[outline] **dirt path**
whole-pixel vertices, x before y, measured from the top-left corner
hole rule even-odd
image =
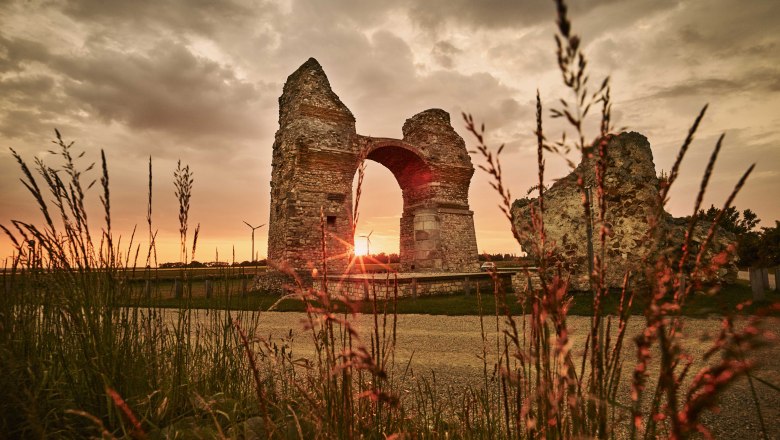
[[[397,324],[398,334],[396,357],[396,364],[401,371],[409,362],[410,370],[417,377],[428,377],[434,371],[438,385],[450,385],[456,389],[466,386],[482,386],[483,363],[479,357],[483,349],[479,318],[474,316],[456,317],[424,315],[399,315]],[[717,438],[760,438],[759,423],[747,380],[743,379],[722,395],[720,406],[722,410],[718,415],[708,414],[707,419]],[[303,331],[301,324],[306,314],[296,313],[264,312],[259,317],[259,334],[274,338],[286,336],[292,328],[294,337],[293,352],[296,356],[310,357],[313,353],[310,333]],[[684,346],[695,360],[690,378],[704,365],[702,358],[720,329],[720,321],[716,319],[685,319]],[[760,383],[755,383],[760,399],[764,419],[770,432],[770,438],[780,438],[780,393]],[[622,388],[619,392],[628,401],[630,375],[635,363],[634,337],[643,329],[643,317],[634,317],[629,324],[624,352],[625,363]],[[780,384],[780,343],[759,353],[758,359],[761,365],[755,374],[765,380],[776,385]],[[579,357],[584,349],[585,338],[590,317],[569,317],[568,324],[572,337],[572,350]],[[496,317],[486,317],[484,321],[489,357],[492,363],[496,349]],[[373,318],[369,316],[358,316],[356,325],[363,334],[373,328]],[[780,320],[774,319],[768,322],[768,328],[780,334]]]

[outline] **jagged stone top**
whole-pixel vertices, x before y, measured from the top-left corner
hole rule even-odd
[[[607,155],[608,165],[606,170],[605,183],[606,189],[611,192],[627,191],[631,187],[643,187],[648,190],[657,191],[658,183],[651,147],[646,137],[638,132],[624,132],[611,138],[607,146]],[[594,151],[592,156],[581,161],[573,172],[557,180],[545,193],[546,197],[555,197],[560,192],[567,192],[572,187],[577,186],[577,182],[580,177],[584,179],[585,186],[596,186],[595,166],[598,159],[598,152]],[[523,208],[537,198],[529,197],[515,200],[513,204],[513,210]]]
[[[420,150],[425,152],[427,159],[435,162],[446,163],[450,168],[458,167],[469,170],[463,174],[471,176],[473,169],[464,141],[451,125],[449,113],[441,109],[433,108],[421,112],[406,120],[402,128],[403,140],[417,146]]]
[[[447,131],[452,131],[453,129],[450,122],[450,117],[449,113],[441,109],[435,108],[431,108],[423,111],[406,120],[403,126],[402,132],[405,138],[419,128],[424,128],[428,130],[437,129]]]
[[[616,136],[613,136],[608,144],[607,151],[607,156],[611,162],[609,165],[623,167],[633,165],[641,166],[644,171],[652,170],[652,175],[655,176],[655,168],[652,151],[649,142],[645,136],[637,132],[624,132]],[[594,151],[592,157],[589,161],[598,159],[598,151]]]
[[[310,58],[288,77],[284,85],[282,94],[279,99],[279,119],[280,125],[285,124],[289,115],[304,113],[308,110],[314,109],[331,112],[341,115],[345,120],[354,122],[354,117],[351,112],[333,91],[327,76],[319,62],[314,58]]]
[[[651,146],[645,136],[636,132],[624,132],[612,137],[607,145],[606,154],[608,162],[607,169],[607,175],[620,173],[622,178],[634,181],[638,181],[657,186],[657,179]],[[595,167],[598,160],[598,151],[593,151],[591,156],[581,161],[574,172],[557,182],[576,183],[577,176],[582,176],[585,180],[587,185],[595,185]]]

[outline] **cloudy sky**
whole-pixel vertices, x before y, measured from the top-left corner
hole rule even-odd
[[[437,107],[450,111],[455,128],[473,146],[459,115],[465,110],[486,123],[492,145],[508,144],[502,157],[509,185],[519,197],[535,182],[534,97],[538,87],[547,108],[564,94],[554,57],[554,5],[548,0],[432,0],[418,1],[314,0],[213,2],[185,0],[177,1],[0,1],[0,224],[13,219],[40,222],[40,216],[18,179],[21,175],[7,148],[12,147],[30,162],[37,156],[56,166],[58,158],[47,153],[56,127],[86,153],[83,164],[99,160],[99,149],[105,149],[109,164],[114,228],[127,237],[135,224],[145,230],[148,156],[152,155],[154,171],[154,216],[161,261],[177,260],[178,223],[171,175],[179,158],[196,173],[190,219],[202,226],[197,260],[211,261],[218,250],[221,260],[250,258],[249,229],[241,222],[268,223],[271,148],[277,124],[277,101],[286,77],[310,56],[319,59],[335,91],[356,116],[359,134],[400,138],[403,120],[422,110]],[[754,209],[767,226],[780,217],[780,26],[780,2],[773,0],[570,0],[575,31],[583,37],[594,84],[606,75],[612,75],[615,123],[646,135],[652,146],[657,170],[670,169],[677,149],[700,108],[709,102],[709,111],[685,164],[668,209],[675,215],[689,214],[702,170],[719,134],[726,132],[725,144],[706,203],[720,205],[741,173],[754,161],[758,166],[735,206]],[[373,230],[372,251],[396,251],[402,195],[390,172],[376,163],[368,166],[358,234]],[[480,252],[517,252],[485,176],[477,171],[470,192]],[[548,160],[548,178],[560,177],[568,172],[564,159],[551,156]],[[93,224],[101,217],[96,187],[90,193]],[[256,245],[262,256],[266,250],[266,228],[261,228]],[[0,255],[11,255],[10,240],[0,237]],[[549,135],[559,127],[546,120]]]

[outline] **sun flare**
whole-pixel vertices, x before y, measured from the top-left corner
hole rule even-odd
[[[360,237],[356,237],[355,242],[354,250],[354,254],[357,256],[363,256],[368,254],[367,242],[366,242],[365,238]]]

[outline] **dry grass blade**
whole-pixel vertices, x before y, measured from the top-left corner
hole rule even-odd
[[[672,185],[676,180],[678,176],[681,163],[693,140],[698,127],[706,112],[708,105],[705,105],[700,112],[690,129],[681,147],[678,151],[678,155],[666,180],[660,190],[661,207],[665,204],[667,200],[668,193]]]
[[[131,437],[139,439],[146,439],[147,437],[139,421],[135,415],[118,392],[108,386],[106,389],[106,394],[110,397],[114,404],[124,415],[133,427],[133,431],[131,433]]]
[[[249,340],[245,332],[242,328],[238,320],[233,319],[233,325],[239,336],[252,372],[257,400],[269,431],[273,425],[270,418],[267,406],[267,398],[264,391],[264,388],[255,354],[251,347]]]
[[[85,411],[69,409],[64,412],[67,414],[71,414],[86,418],[92,422],[99,431],[102,439],[107,440],[112,440],[117,438],[108,431],[102,421],[97,417]]]
[[[682,254],[678,266],[678,280],[684,276],[684,268],[687,263],[688,258],[690,254],[690,249],[691,239],[697,222],[700,209],[713,169],[722,146],[724,135],[722,134],[719,138],[709,160],[703,176],[694,206],[693,214],[691,216],[682,247]],[[690,285],[686,287],[686,292],[679,288],[676,299],[682,303],[693,286]]]
[[[186,265],[187,251],[186,247],[188,227],[188,218],[192,189],[194,181],[193,176],[188,165],[182,168],[180,159],[177,163],[177,167],[174,173],[174,179],[175,195],[179,203],[179,223],[180,243],[181,247],[180,254],[182,260]]]
[[[704,255],[704,252],[711,241],[715,233],[715,229],[721,220],[728,207],[731,206],[736,196],[742,188],[755,167],[755,164],[752,164],[741,177],[733,189],[723,206],[724,206],[718,213],[712,223],[703,242],[701,243],[699,252],[697,254],[695,266],[693,273],[697,273],[701,266],[701,262]]]
[[[10,151],[22,170],[24,175],[27,180],[21,179],[20,180],[37,202],[40,209],[43,214],[47,224],[52,231],[55,230],[53,221],[49,213],[48,207],[43,198],[42,193],[38,185],[36,180],[33,176],[27,165],[18,153],[11,147]]]

